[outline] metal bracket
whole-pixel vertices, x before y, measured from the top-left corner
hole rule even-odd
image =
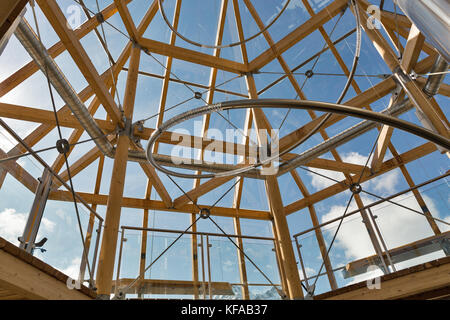
[[[413,81],[413,80],[409,75],[404,72],[400,66],[397,66],[394,70],[393,74],[395,79],[401,84],[404,84]]]
[[[128,136],[131,140],[132,136],[132,130],[133,126],[131,122],[131,119],[129,118],[124,117],[123,119],[124,123],[124,128],[120,128],[118,131],[118,135],[121,136]]]
[[[131,128],[129,138],[135,143],[139,145],[140,145],[141,137],[137,136],[134,135],[135,130],[136,131],[140,133],[143,133],[144,131],[144,122],[142,121],[137,121],[131,125]]]
[[[209,209],[207,208],[203,208],[199,211],[201,212],[199,213],[201,218],[204,219],[205,219],[209,218],[210,214],[211,214]]]
[[[255,74],[259,74],[260,73],[258,69],[255,70],[241,73],[241,76],[251,76]]]
[[[95,16],[98,22],[101,24],[105,22],[105,19],[102,13],[100,12],[95,15]]]

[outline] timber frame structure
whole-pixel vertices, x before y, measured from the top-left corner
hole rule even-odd
[[[217,102],[213,93],[227,94],[238,99],[256,99],[284,80],[300,99],[308,99],[293,72],[301,68],[289,65],[283,56],[290,49],[315,32],[327,43],[323,50],[312,56],[309,61],[327,51],[344,74],[349,77],[350,71],[336,46],[342,39],[334,41],[324,26],[345,10],[350,10],[349,0],[329,0],[324,8],[315,11],[309,0],[298,1],[311,17],[291,30],[279,40],[275,41],[270,28],[261,36],[269,48],[250,60],[248,53],[248,42],[238,45],[242,60],[234,61],[221,57],[221,49],[216,49],[210,54],[180,46],[172,32],[168,43],[146,37],[145,32],[158,13],[158,0],[148,1],[148,10],[139,23],[135,22],[128,7],[133,0],[112,0],[98,15],[92,14],[76,31],[69,28],[63,10],[56,0],[35,0],[60,41],[45,49],[54,60],[63,53],[70,55],[89,86],[76,93],[81,102],[91,101],[87,109],[93,116],[100,107],[106,111],[106,119],[94,118],[96,124],[104,133],[121,132],[109,140],[114,146],[114,164],[108,194],[100,192],[105,156],[97,145],[71,164],[69,170],[64,169],[65,159],[62,153],[49,166],[59,178],[53,178],[48,195],[49,200],[70,202],[74,200],[71,190],[62,186],[98,159],[98,177],[92,180],[92,192],[77,192],[77,202],[91,209],[90,226],[85,236],[88,251],[96,207],[106,206],[101,240],[98,244],[98,261],[94,267],[96,272],[95,286],[100,297],[109,297],[118,283],[113,279],[118,249],[121,209],[126,207],[143,210],[142,233],[140,274],[149,262],[145,258],[149,210],[190,214],[191,223],[199,217],[197,207],[203,205],[198,199],[232,180],[236,181],[232,206],[215,206],[210,211],[211,217],[219,216],[233,219],[238,247],[243,248],[241,227],[242,219],[251,219],[271,221],[282,290],[290,299],[303,298],[307,292],[301,288],[305,278],[300,276],[297,264],[297,254],[287,218],[301,210],[308,210],[323,262],[324,270],[332,291],[337,290],[338,286],[327,250],[330,242],[325,239],[316,210],[319,203],[347,190],[350,184],[367,182],[399,168],[413,196],[435,236],[449,240],[448,234],[436,222],[411,174],[407,168],[408,164],[434,153],[445,158],[445,150],[439,150],[435,144],[427,142],[412,148],[402,147],[402,152],[397,151],[392,142],[393,128],[383,125],[375,126],[379,133],[372,159],[366,166],[343,161],[335,146],[328,149],[334,159],[315,157],[304,163],[306,167],[343,173],[345,180],[336,182],[318,191],[309,190],[298,171],[294,169],[285,175],[291,176],[302,196],[292,203],[283,203],[282,196],[283,190],[275,176],[265,176],[264,181],[270,211],[241,208],[244,180],[249,178],[221,177],[208,180],[195,180],[191,190],[174,199],[173,186],[165,184],[159,173],[149,163],[139,162],[147,182],[147,189],[140,198],[124,197],[124,189],[129,151],[138,148],[137,141],[148,140],[153,132],[163,123],[170,83],[178,83],[209,91],[205,101],[209,104]],[[390,106],[405,100],[410,109],[418,109],[435,132],[448,139],[450,124],[447,117],[450,85],[443,82],[431,96],[422,90],[430,82],[428,74],[441,56],[405,14],[383,10],[383,1],[356,0],[361,16],[361,24],[368,39],[392,73],[367,90],[362,90],[356,78],[350,83],[355,95],[343,101],[345,105],[371,110],[371,104],[390,98]],[[0,158],[14,157],[28,152],[25,145],[32,148],[59,126],[73,130],[67,141],[72,145],[80,141],[85,129],[67,105],[59,108],[56,119],[53,111],[0,102],[0,118],[36,123],[40,125],[8,151],[0,150]],[[102,73],[97,70],[82,44],[82,38],[95,33],[101,39],[98,29],[106,20],[119,16],[130,39],[117,58],[111,57],[112,67]],[[132,126],[136,96],[139,77],[152,77],[162,81],[156,127]],[[9,174],[34,194],[41,183],[15,159],[0,163],[0,188]],[[175,60],[210,68],[209,84],[187,82],[173,76],[171,69]],[[31,61],[0,82],[0,97],[4,97],[40,70],[38,63]],[[5,36],[29,1],[7,0],[0,5],[0,37]],[[216,44],[221,45],[228,6],[233,5],[239,40],[245,39],[237,0],[220,0],[221,8],[216,33]],[[311,120],[280,139],[280,150],[287,149],[319,123],[323,116],[308,110]],[[247,133],[252,127],[270,130],[273,125],[262,109],[248,109],[242,130]],[[237,92],[216,87],[219,70],[245,78],[247,92]],[[163,74],[150,73],[140,69],[142,56],[149,53],[165,57]],[[258,87],[257,75],[269,64],[278,64],[284,74],[265,87]],[[193,277],[192,294],[198,298],[197,236],[192,241]],[[371,4],[381,6],[380,17],[381,29],[368,27],[371,17],[367,10]],[[239,251],[243,298],[249,298],[245,256]],[[127,75],[122,105],[115,99],[116,83],[121,72]],[[325,129],[348,118],[335,114],[318,131],[324,142],[330,139]],[[242,0],[252,18],[261,31],[265,24],[250,0]],[[370,209],[358,193],[353,193],[359,212],[364,220],[371,216]],[[200,147],[201,154],[212,141],[205,136],[200,137],[186,136],[191,141],[201,141],[192,148]],[[175,29],[179,22],[182,0],[176,0],[173,21]],[[172,141],[170,131],[160,137],[159,144],[174,145],[179,141]],[[437,285],[427,291],[449,287],[448,272]],[[211,115],[204,115],[202,133],[207,132],[211,119]],[[372,238],[376,252],[386,258],[386,251]],[[235,143],[231,149],[232,155],[239,155],[239,144]],[[440,105],[434,95],[439,95],[447,105]],[[151,200],[151,192],[156,192],[160,200]],[[176,287],[181,292],[186,284],[177,282]],[[283,156],[287,160],[298,154],[292,152]],[[244,149],[249,147],[250,139],[243,141]],[[404,296],[420,295],[420,290]],[[65,153],[69,159],[73,146]],[[218,293],[224,284],[217,283]],[[225,146],[226,141],[213,141]],[[448,176],[448,169],[440,178]],[[393,158],[386,158],[389,151]],[[191,231],[197,233],[194,225]],[[399,60],[397,52],[402,52]],[[355,271],[359,262],[355,261]]]

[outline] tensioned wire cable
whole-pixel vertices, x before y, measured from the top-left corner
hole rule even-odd
[[[385,74],[371,75],[367,75],[355,74],[354,77],[366,77],[379,78],[384,79],[390,75]],[[336,76],[347,77],[349,76],[345,74],[333,73],[324,73],[314,72],[314,75],[325,76]],[[269,74],[284,75],[287,73],[281,72],[280,72],[260,71],[259,70],[258,74]],[[296,75],[307,75],[307,73],[305,72],[292,72],[289,74]],[[434,74],[438,74],[440,73],[436,73]]]
[[[237,42],[232,43],[223,45],[211,45],[199,43],[189,39],[177,31],[168,19],[166,15],[162,4],[162,0],[157,0],[160,10],[162,16],[169,29],[180,38],[189,43],[198,47],[204,48],[217,49],[230,48],[236,46],[245,44],[251,40],[256,38],[266,32],[280,17],[283,13],[289,6],[291,0],[284,0],[284,3],[282,3],[282,7],[269,24],[262,29],[257,33],[250,37]]]
[[[322,262],[319,270],[318,272],[319,276],[325,264],[325,260],[329,259],[329,254],[331,250],[339,232],[344,220],[351,203],[356,193],[351,190],[352,192],[343,214],[340,219],[339,222],[338,226],[331,241],[326,253],[325,257]],[[356,184],[354,185],[359,186],[360,183],[372,155],[375,150],[377,143],[382,131],[380,130],[377,135],[377,137],[369,155],[364,166]],[[316,286],[319,277],[317,277],[314,282],[311,288],[313,288],[312,289],[310,293],[313,297]]]
[[[100,23],[101,31],[102,29],[103,40],[105,44],[105,49],[107,53],[108,57],[110,57],[109,61],[111,73],[113,84],[115,91],[119,104],[119,108],[122,112],[123,110],[122,104],[121,102],[119,92],[117,88],[116,78],[114,77],[113,66],[115,64],[109,49],[105,31],[103,24],[104,23]],[[101,12],[98,0],[96,0],[97,9],[99,13]]]
[[[92,271],[87,253],[85,240],[84,235],[81,224],[81,220],[77,202],[76,199],[70,168],[68,161],[67,153],[63,152],[66,168],[68,174],[70,186],[70,190],[72,194],[73,201],[76,214],[79,231],[83,248],[83,255],[86,262],[90,278],[90,286],[94,286]],[[48,68],[46,62],[44,66],[46,71],[44,73],[46,77],[50,96],[52,102],[52,106],[56,122],[57,129],[60,140],[64,140],[63,139],[61,128],[59,122],[57,111],[50,79],[48,75]],[[36,14],[34,2],[31,2],[32,11],[38,37],[40,43],[42,47],[44,47],[43,43],[42,43],[38,20]]]
[[[351,3],[355,11],[356,29],[356,46],[351,70],[346,83],[343,90],[338,98],[336,103],[339,104],[343,101],[353,81],[355,75],[359,60],[361,51],[361,41],[362,33],[360,19],[360,15],[358,6],[355,0],[351,0]],[[333,113],[327,113],[323,118],[317,125],[298,141],[294,145],[289,148],[291,150],[295,148],[306,141],[320,130],[324,125],[331,117]],[[321,52],[318,56],[311,70],[313,70],[318,62],[325,49],[327,45],[326,43]],[[341,15],[338,19],[331,32],[330,35],[331,36],[345,12],[344,10]],[[280,130],[284,123],[291,109],[289,109],[278,130]],[[306,83],[309,78],[307,77],[304,82],[301,89],[302,90]]]
[[[200,92],[203,95],[228,83],[238,78],[242,77],[242,75],[238,75],[225,81],[207,90]],[[170,107],[164,109],[164,113],[165,112],[169,111],[185,103],[194,99],[195,99],[195,96],[191,97],[178,103]],[[160,115],[161,111],[148,117],[147,117],[137,121],[139,122],[145,122]]]
[[[199,215],[194,222],[179,235],[174,241],[153,260],[145,269],[143,273],[136,278],[126,287],[118,294],[122,296],[131,288],[135,285],[142,276],[146,272],[183,236],[193,225],[197,223],[201,217],[203,216]],[[253,261],[231,238],[211,217],[209,214],[208,217],[215,226],[230,240],[233,244],[255,267],[277,291],[282,298],[284,295],[278,288],[270,279]],[[238,178],[233,185],[207,209],[208,211],[213,209],[237,184],[243,177]],[[170,175],[166,175],[194,205],[202,212],[202,209],[182,188]]]
[[[395,21],[397,37],[397,45],[396,43],[398,54],[399,54],[398,57],[399,60],[402,59],[402,54],[400,44],[400,40],[399,27],[398,20],[397,5],[396,0],[392,0],[393,2],[395,14],[395,18],[394,16]]]
[[[175,74],[174,74],[172,70],[170,70],[153,55],[149,50],[145,48],[140,46],[139,44],[135,42],[141,49],[146,54],[149,56],[159,64],[175,78],[179,81],[189,90],[194,94],[194,98],[196,95],[196,91],[183,81]],[[239,131],[244,137],[246,136],[244,132],[232,122],[224,116],[219,112],[218,111],[218,115],[224,119],[227,122],[235,129]],[[208,103],[203,97],[204,96],[200,96],[200,98],[205,104],[209,104]],[[250,140],[253,144],[258,145],[257,144],[250,139]],[[232,78],[234,79],[238,78],[243,75],[240,75],[240,76]],[[208,91],[212,90],[212,88],[211,87]]]
[[[123,111],[122,105],[119,93],[117,89],[116,79],[115,79],[113,71],[113,66],[116,64],[109,49],[103,24],[100,19],[104,21],[99,5],[98,0],[96,0],[97,8],[99,13],[93,13],[85,4],[83,0],[73,0],[76,2],[82,7],[88,19],[91,19],[91,14],[94,14],[99,22],[100,27],[102,32],[102,37],[95,26],[94,30],[108,58],[111,74],[113,85],[115,92],[116,98],[117,96],[119,110]]]
[[[168,70],[166,66],[160,61],[147,49],[141,46],[137,43],[135,39],[133,39],[127,34],[123,32],[119,29],[110,23],[107,20],[103,21],[126,37],[130,41],[139,47],[143,52],[149,56],[154,60],[167,71],[176,79],[182,83],[185,87],[195,95],[196,95],[196,91],[194,90],[183,81],[175,74],[170,70]],[[218,114],[235,129],[239,131],[244,136],[246,136],[245,133],[228,119],[219,112]],[[77,0],[72,0],[93,14],[97,14],[91,10],[79,1]],[[193,99],[191,99],[178,104],[180,105],[189,101]],[[257,145],[258,144],[250,139],[253,144]],[[201,97],[200,99],[204,101],[207,105],[207,102]],[[234,77],[237,78],[239,77]]]
[[[184,232],[155,259],[144,271],[143,274],[168,250],[181,238],[183,234],[189,230],[198,220],[201,217],[199,216]],[[151,57],[166,70],[180,82],[180,78],[176,75],[157,59],[146,49],[141,47],[144,52]],[[229,191],[233,189],[235,185],[240,181],[238,179],[233,186],[208,209],[211,210]],[[243,251],[242,252],[255,266],[269,281],[278,291],[278,289],[270,280],[253,262]],[[177,183],[168,175],[168,176],[183,192],[201,211],[201,208],[194,202],[192,200],[187,193],[185,193]],[[236,126],[228,119],[219,113],[220,116],[232,126],[236,129],[242,131]],[[125,288],[124,292],[133,286],[136,282],[142,275],[140,275],[131,283]],[[128,38],[128,39],[136,44],[136,42],[127,35],[117,29],[118,28],[113,27]],[[182,82],[195,96],[196,92],[186,84],[187,83]],[[76,2],[83,6],[84,5],[76,0],[73,0]],[[206,103],[207,103],[202,97],[200,98]],[[232,79],[230,81],[241,76],[241,75]],[[241,132],[242,135],[245,136],[245,133]],[[208,91],[212,90],[214,88],[210,88]],[[235,246],[236,244],[230,239]],[[89,10],[86,6],[85,8]],[[223,230],[219,227],[223,231]]]
[[[328,46],[326,42],[325,43],[322,49],[319,54],[316,58],[310,70],[312,72],[313,72],[322,55],[325,51],[325,48]],[[340,15],[336,21],[329,35],[330,39],[333,34],[339,23],[344,15],[346,10],[342,11]],[[280,125],[278,130],[281,130],[287,118],[291,111],[291,109],[288,109],[288,110]],[[300,89],[300,90],[304,91],[303,90],[310,77],[306,77],[304,80]],[[298,93],[295,98],[296,100],[298,97]]]
[[[109,59],[112,64],[115,64],[115,62],[104,40],[97,29],[97,27],[93,29],[96,34],[97,37]],[[82,7],[84,12],[88,19],[91,19],[92,17],[89,11],[85,8],[86,6],[83,0],[79,0],[83,5]]]
[[[8,161],[15,160],[16,160],[23,157],[29,156],[33,154],[37,154],[43,152],[55,149],[57,149],[57,146],[51,146],[53,147],[49,147],[34,151],[33,152],[33,153],[29,152],[21,154],[0,159],[0,164]],[[115,133],[115,129],[113,132],[107,133],[98,137],[86,139],[86,140],[79,141],[74,143],[68,144],[71,148],[72,147],[89,142],[105,137],[106,137],[114,133]]]
[[[364,189],[361,189],[361,192],[385,201],[397,206],[401,207],[410,211],[426,217],[427,218],[429,217],[424,214],[424,213],[391,200],[368,191]],[[346,187],[351,187],[344,181],[340,181],[326,175],[310,169],[303,166],[299,166],[299,168],[306,171],[319,176],[321,177],[340,184],[345,186]],[[430,217],[435,221],[443,223],[449,226],[450,226],[450,223],[447,222],[441,219],[434,217]]]

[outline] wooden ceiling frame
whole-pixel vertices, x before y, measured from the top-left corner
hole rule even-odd
[[[176,45],[176,36],[172,31],[168,44],[142,36],[158,11],[158,1],[154,0],[140,24],[136,26],[127,6],[133,0],[114,0],[114,3],[102,10],[103,19],[110,19],[115,13],[119,14],[131,39],[150,52],[167,57],[164,76],[148,74],[162,79],[162,88],[156,129],[163,121],[170,81],[181,81],[171,77],[173,58],[211,68],[208,86],[194,83],[188,84],[209,89],[207,101],[212,104],[216,85],[217,72],[221,70],[245,76],[248,89],[247,95],[243,93],[233,93],[257,98],[257,90],[253,76],[258,70],[276,60],[285,72],[291,86],[301,99],[307,99],[282,54],[314,32],[318,31],[344,74],[349,75],[349,70],[324,26],[347,7],[348,0],[336,0],[320,11],[316,13],[306,0],[301,0],[310,18],[276,43],[272,38],[268,29],[262,34],[270,47],[249,62],[246,44],[240,44],[243,63],[219,57],[222,50],[216,49],[213,54],[207,54]],[[100,25],[96,16],[89,19],[74,31],[68,28],[64,15],[55,0],[37,0],[38,4],[61,40],[47,50],[54,59],[67,50],[89,85],[77,94],[83,102],[94,97],[88,108],[93,115],[101,104],[105,109],[109,118],[95,120],[104,131],[112,131],[118,126],[123,126],[123,114],[114,99],[114,83],[122,70],[128,71],[128,79],[138,79],[138,75],[143,73],[139,68],[139,58],[136,65],[123,69],[132,52],[133,42],[128,42],[115,64],[102,74],[98,73],[80,40]],[[406,16],[381,11],[381,22],[390,39],[385,39],[379,30],[364,28],[375,48],[392,72],[400,69],[407,73],[413,71],[419,74],[426,73],[432,66],[438,55]],[[308,191],[297,170],[289,172],[304,198],[284,206],[276,178],[266,178],[266,193],[269,203],[270,211],[241,209],[244,178],[236,185],[233,204],[230,208],[217,206],[211,211],[211,215],[239,218],[269,220],[275,219],[276,231],[281,243],[288,240],[284,235],[287,229],[286,216],[308,207],[313,226],[318,224],[315,204],[346,190],[341,182],[314,193]],[[173,200],[154,168],[147,164],[140,164],[148,179],[148,191],[143,199],[122,197],[121,206],[125,207],[192,214],[196,209],[189,199],[197,199],[233,179],[233,177],[215,178],[202,183],[197,178],[191,191]],[[361,181],[365,182],[398,168],[411,188],[415,184],[405,165],[436,151],[436,146],[429,142],[399,154],[390,140],[393,129],[386,126],[378,126],[381,132],[370,170],[365,171]],[[0,116],[39,123],[39,127],[24,139],[30,146],[34,146],[56,127],[52,111],[0,103]],[[436,100],[425,96],[421,90],[427,79],[420,77],[406,84],[402,96],[406,94],[416,106],[426,114],[441,135],[448,136],[448,121]],[[351,83],[356,95],[344,103],[355,107],[371,109],[370,104],[390,95],[398,85],[392,76],[364,91],[360,89],[356,79]],[[343,162],[337,150],[330,150],[334,159],[313,159],[307,165],[311,167],[342,172],[346,183],[352,183],[362,170],[362,166]],[[32,192],[38,183],[25,169],[14,161],[0,165],[0,188],[8,172]],[[30,62],[0,83],[0,97],[5,95],[35,74],[38,68],[34,62]],[[280,151],[286,150],[318,123],[324,116],[317,117],[313,111],[308,111],[311,121],[280,139]],[[69,139],[71,143],[77,143],[84,131],[66,105],[57,112],[61,126],[75,129]],[[72,176],[81,172],[102,155],[95,146],[70,166]],[[244,131],[250,129],[253,123],[256,128],[271,128],[270,122],[261,109],[254,109],[246,115]],[[326,255],[326,247],[321,230],[316,230],[316,235],[331,287],[336,289],[336,281],[332,272],[332,266]],[[99,194],[99,179],[93,193],[79,193],[87,203],[95,205],[107,205],[108,196]],[[217,27],[216,43],[221,44],[228,0],[223,0],[222,11]],[[250,0],[243,0],[259,29],[264,30],[264,24]],[[48,196],[50,200],[72,201],[67,191],[57,190],[59,183]],[[205,136],[210,120],[210,114],[203,118],[201,154],[211,141]],[[329,139],[325,129],[346,118],[340,115],[333,115],[320,131],[323,140]],[[390,45],[396,46],[397,36],[406,38],[406,47],[397,49],[403,52],[403,58],[400,62]],[[232,0],[239,38],[243,40],[243,29],[237,1]],[[287,270],[287,284],[290,296],[299,296],[298,288],[292,285],[293,273]],[[6,153],[0,150],[0,157],[14,156],[25,152],[24,148],[18,145]],[[362,14],[362,26],[367,25],[368,15],[364,12],[371,3],[363,0],[359,2]],[[176,29],[180,16],[181,0],[177,0],[173,24]],[[424,213],[434,232],[441,233],[429,211]],[[147,140],[155,128],[146,128],[141,132],[135,132],[137,136]],[[58,173],[62,168],[64,159],[60,156],[54,162],[52,167]],[[415,189],[413,195],[422,208],[425,203],[419,191]],[[450,96],[450,85],[443,84],[438,94]],[[153,186],[162,200],[150,200],[150,193]],[[288,259],[292,258],[289,250],[281,245],[281,254]],[[167,132],[160,143],[174,143]],[[391,159],[384,160],[387,149],[395,156]],[[65,181],[69,178],[66,170],[59,174]],[[233,154],[238,154],[238,144],[234,143]],[[297,154],[289,153],[283,159],[290,159]],[[364,207],[362,200],[357,198],[358,207]],[[137,85],[132,83],[130,89],[135,93]],[[428,55],[418,62],[421,53]],[[248,138],[244,143],[247,151],[249,144]]]
[[[349,71],[338,61],[343,61],[322,26],[326,22],[341,11],[346,5],[346,1],[334,1],[330,6],[315,14],[310,6],[306,7],[311,16],[309,20],[276,43],[271,40],[268,30],[264,34],[271,48],[271,54],[267,51],[249,62],[245,56],[244,63],[239,72],[250,70],[252,65],[261,64],[262,57],[266,57],[263,65],[277,58],[289,75],[290,71],[280,54],[296,43],[293,39],[299,41],[315,30],[319,30],[344,73]],[[43,110],[12,105],[2,104],[0,116],[37,122],[47,127],[47,134],[50,127],[54,127],[55,122],[50,112]],[[395,87],[395,81],[389,78],[362,93],[354,80],[353,85],[358,94],[346,102],[346,104],[360,107],[364,107],[390,93]],[[4,95],[37,71],[36,64],[30,62],[0,84],[0,94]],[[308,166],[324,169],[340,171],[347,174],[357,174],[357,165],[343,163],[338,160],[314,159]],[[408,66],[411,70],[415,64],[415,71],[419,73],[429,69],[435,57],[431,56],[417,63],[413,61],[423,49],[423,41],[419,39],[412,48],[413,52],[409,58]],[[288,147],[318,122],[322,117],[318,117],[281,139],[280,144],[282,150]],[[131,17],[126,6],[130,1],[116,1],[101,11],[105,18],[110,18],[114,13],[119,12],[124,20]],[[68,108],[64,107],[60,112],[66,112],[61,115],[60,121],[62,126],[74,128],[78,131],[70,141],[76,142],[75,136],[81,136],[82,129],[76,119],[71,116]],[[71,170],[76,174],[98,158],[100,154],[92,150],[81,159],[71,166]],[[189,192],[197,197],[206,193],[231,179],[222,179],[198,186]],[[140,30],[136,37],[142,40],[145,48],[145,39],[140,37],[158,10],[156,0],[151,6],[144,22],[135,30]],[[99,25],[97,19],[91,18],[82,25],[80,29],[74,32],[77,38],[82,38]],[[129,57],[130,45],[129,43],[113,68],[113,73],[116,78]],[[88,86],[78,94],[83,101],[95,94],[95,98],[91,105],[94,111],[100,103],[100,97]],[[52,56],[56,57],[66,49],[63,42],[59,42],[48,49]],[[105,130],[114,130],[113,126],[106,120],[96,119],[97,123]],[[182,57],[170,55],[171,51],[179,51],[175,44],[173,35],[168,46],[174,47],[168,53],[168,60]],[[102,83],[110,87],[113,82],[107,70],[102,76]],[[229,63],[222,64],[218,67],[212,62],[211,67],[212,72],[229,69]],[[346,117],[335,115],[325,124],[324,129]],[[387,12],[382,11],[382,22],[387,22],[392,28],[392,16]],[[162,97],[167,94],[168,83],[170,79],[170,67],[164,77],[165,89],[162,93]],[[34,145],[46,135],[41,133],[34,139],[27,137]],[[186,197],[182,196],[174,202],[179,206],[186,204]],[[154,129],[145,127],[143,138],[147,139]],[[402,15],[399,25],[404,28],[410,25]],[[253,15],[260,28],[264,26],[258,18],[256,11],[252,11]],[[54,7],[46,7],[45,11],[52,17],[58,17],[51,13]],[[299,94],[303,95],[297,86],[296,81],[291,79],[291,83]],[[133,26],[128,20],[126,28],[134,35]],[[216,59],[220,56],[220,50],[207,60]],[[18,153],[18,149],[14,149],[7,154],[13,155]],[[204,139],[201,146],[206,147],[210,142]],[[55,168],[61,167],[61,160],[54,164]],[[293,153],[286,155],[285,160],[295,156]],[[191,52],[183,58],[190,61]],[[209,88],[213,88],[214,84],[210,82]],[[63,172],[62,176],[66,178],[67,174]],[[382,161],[378,161],[377,166],[381,165]],[[165,201],[168,207],[171,202]],[[203,61],[195,61],[202,65]],[[160,116],[159,123],[163,120]],[[235,143],[235,151],[238,149]],[[143,170],[148,172],[147,168]]]

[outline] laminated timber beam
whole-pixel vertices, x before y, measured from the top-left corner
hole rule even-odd
[[[33,61],[31,61],[4,80],[0,84],[0,98],[6,94],[30,77],[39,70],[38,65]],[[96,17],[92,17],[92,18],[83,23],[79,28],[74,31],[77,38],[81,39],[88,34],[98,26],[99,26],[99,22]],[[47,50],[52,58],[56,58],[66,50],[64,44],[60,41],[59,41],[51,47],[47,49]],[[111,4],[101,11],[102,16],[106,20],[113,16],[117,11],[115,4]],[[130,2],[133,0],[125,0],[125,4]]]
[[[404,299],[414,295],[419,296],[423,293],[448,287],[450,282],[450,257],[443,258],[405,269],[389,274],[380,277],[380,289],[369,289],[366,281],[361,282],[333,291],[328,292],[314,297],[315,300],[383,300]]]
[[[196,283],[192,281],[174,280],[150,279],[144,279],[138,284],[129,289],[128,294],[142,294],[185,295],[194,295],[196,292],[203,291],[203,283]],[[229,282],[211,282],[211,291],[212,295],[235,295]],[[123,289],[133,282],[134,279],[119,279],[118,286],[116,285],[116,281],[113,282],[113,289],[110,293],[114,293],[117,286],[118,290]],[[209,282],[205,282],[205,288],[206,292],[209,292]]]
[[[9,29],[13,26],[14,22],[19,16],[25,7],[28,2],[27,0],[2,0],[0,4],[0,41],[5,36]]]
[[[99,296],[108,298],[111,291],[115,260],[118,232],[122,207],[123,195],[127,165],[128,151],[130,144],[130,139],[127,135],[123,134],[118,137],[108,198],[102,242],[100,251],[96,284]],[[140,48],[134,47],[131,54],[130,61],[130,71],[127,78],[124,101],[124,117],[131,122],[135,103],[136,91],[138,76],[138,72],[141,54]]]
[[[188,49],[154,40],[146,38],[142,38],[140,41],[140,45],[145,48],[154,53],[189,62],[230,72],[238,74],[246,73],[248,70],[244,64],[207,54]]]
[[[34,194],[38,185],[38,181],[32,176],[21,166],[17,162],[10,160],[12,161],[7,161],[0,164],[1,171],[6,172],[10,174],[18,181],[22,184]],[[0,148],[0,159],[7,157],[7,154]]]
[[[198,208],[193,204],[187,204],[179,208],[167,208],[162,201],[127,197],[123,197],[122,203],[122,207],[141,209],[156,210],[170,212],[177,212],[191,214],[194,212],[198,212]],[[266,220],[270,220],[270,213],[266,211],[246,209],[239,209],[215,206],[211,211],[211,215],[227,217],[238,217],[247,219]],[[80,197],[84,199],[87,203],[101,205],[107,205],[108,195],[77,192]],[[49,195],[49,200],[66,201],[73,201],[73,197],[69,191],[56,190],[58,191],[52,191]]]
[[[277,235],[277,240],[280,250],[280,262],[283,266],[287,287],[287,294],[290,299],[299,299],[303,298],[303,292],[291,239],[290,233],[279,187],[277,177],[273,175],[267,175],[264,181],[268,203],[270,209],[272,221],[274,227],[274,231]],[[264,113],[261,109],[252,109],[254,124],[258,134],[258,139],[260,144],[265,142],[262,129],[270,131],[270,125]],[[252,75],[246,75],[246,81],[250,97],[254,99],[258,98],[254,79]]]
[[[72,57],[74,61],[85,78],[108,113],[114,123],[122,123],[122,116],[119,108],[110,94],[92,62],[89,58],[89,56],[81,44],[74,31],[69,29],[66,18],[55,0],[37,0],[39,6],[45,15]]]
[[[136,41],[139,41],[140,36],[137,30],[130,13],[127,6],[123,0],[114,0],[114,2],[118,10],[124,24],[130,37]]]
[[[68,276],[64,274],[28,253],[5,240],[0,237],[0,288],[4,290],[26,299],[41,300],[91,300],[95,298],[95,293],[82,285],[80,289],[68,289],[67,284]]]
[[[407,75],[408,73],[401,65],[389,44],[378,30],[367,28],[369,18],[367,14],[364,10],[361,10],[361,24],[376,49],[387,65],[396,76],[401,85],[410,99],[415,105],[420,110],[425,114],[438,133],[445,137],[449,137],[448,129],[445,126],[436,110],[414,80],[410,79],[402,79],[404,78],[401,74]],[[366,0],[362,0],[363,3],[367,4]]]
[[[405,49],[403,52],[403,56],[400,64],[405,72],[410,73],[413,68],[416,64],[425,41],[425,37],[420,32],[415,25],[412,25],[410,31]],[[377,171],[384,158],[393,133],[394,128],[383,124],[380,135],[377,141],[377,146],[374,152],[371,164],[371,170]],[[404,93],[397,93],[397,96],[391,96],[390,107],[396,102],[403,100]]]

